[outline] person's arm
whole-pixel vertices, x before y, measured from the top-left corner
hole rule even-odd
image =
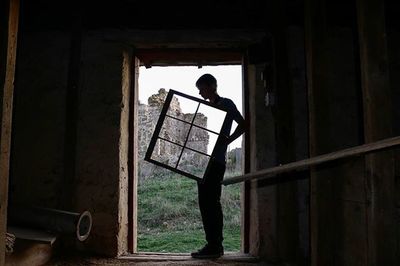
[[[224,101],[222,105],[228,110],[228,116],[237,123],[237,126],[234,131],[231,135],[225,135],[221,134],[219,137],[218,143],[228,146],[231,143],[244,133],[246,129],[246,125],[245,121],[243,117],[236,107],[232,100],[225,98],[223,98]]]
[[[238,124],[235,130],[231,135],[227,137],[227,145],[228,145],[235,140],[245,132],[245,121],[241,115],[240,112],[234,119],[237,123]]]

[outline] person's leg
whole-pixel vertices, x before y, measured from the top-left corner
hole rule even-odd
[[[207,237],[210,233],[210,217],[209,213],[210,207],[210,203],[208,197],[209,197],[208,192],[208,187],[206,184],[198,183],[198,202],[202,220],[203,226],[204,231],[207,239]]]
[[[222,244],[223,238],[223,215],[220,201],[221,193],[221,186],[220,182],[222,181],[225,170],[225,166],[220,164],[212,164],[209,171],[210,175],[206,177],[204,183],[198,183],[198,193],[199,204],[204,230],[206,235],[206,239],[208,243],[203,249],[198,252],[192,253],[192,257],[208,257],[208,255],[218,257],[223,254],[223,248]]]
[[[221,184],[210,184],[206,186],[205,191],[207,191],[206,197],[204,200],[205,209],[204,214],[205,219],[204,219],[206,223],[204,225],[205,227],[206,239],[209,244],[215,246],[221,246],[223,238],[222,236],[223,226],[223,218],[222,207],[220,202],[221,192]]]

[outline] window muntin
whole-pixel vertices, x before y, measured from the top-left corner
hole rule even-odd
[[[146,154],[145,160],[190,178],[201,181],[207,172],[209,163],[213,155],[213,151],[222,126],[226,118],[227,111],[219,106],[195,97],[187,95],[178,91],[170,90],[166,98]],[[176,100],[177,98],[180,104],[184,103],[192,109],[188,111],[192,113],[182,118],[178,117],[171,106],[177,104]],[[209,147],[199,147],[196,143],[196,132],[203,132],[202,136],[207,136]],[[194,162],[203,163],[206,167],[196,167],[192,165],[184,165],[183,160],[189,158]],[[169,132],[166,130],[171,123],[178,125],[176,134]],[[204,125],[199,118],[207,113],[207,125]]]

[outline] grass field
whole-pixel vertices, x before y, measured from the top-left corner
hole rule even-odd
[[[150,177],[140,181],[138,188],[138,251],[142,252],[146,251],[157,252],[190,252],[201,248],[205,243],[201,219],[197,201],[197,183],[193,180],[172,173],[168,176],[158,177]],[[221,202],[223,207],[224,217],[224,246],[226,251],[240,251],[240,185],[233,185],[231,186],[223,187]]]

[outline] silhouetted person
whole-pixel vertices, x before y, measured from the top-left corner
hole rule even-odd
[[[221,193],[221,185],[226,167],[226,156],[227,146],[244,132],[244,119],[231,99],[225,98],[219,96],[217,92],[217,80],[210,74],[204,74],[196,81],[196,86],[199,90],[199,94],[205,99],[227,110],[227,118],[222,126],[220,135],[214,148],[213,156],[210,160],[208,173],[203,178],[203,182],[198,182],[198,198],[201,215],[207,243],[203,248],[190,255],[195,258],[217,258],[223,255],[223,215],[220,201]],[[232,135],[230,134],[233,121],[236,121],[238,125]]]

